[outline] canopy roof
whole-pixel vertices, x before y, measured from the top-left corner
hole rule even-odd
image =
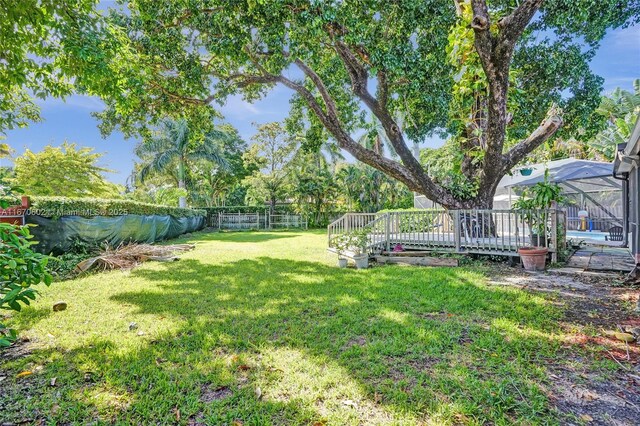
[[[551,161],[547,163],[535,164],[524,166],[515,171],[512,176],[506,176],[501,181],[499,187],[506,188],[528,187],[544,181],[545,169],[549,169],[549,181],[562,185],[564,194],[586,192],[598,192],[615,191],[621,189],[621,183],[613,178],[613,163],[575,159],[571,158],[561,160]],[[521,169],[532,169],[530,176],[522,176]]]

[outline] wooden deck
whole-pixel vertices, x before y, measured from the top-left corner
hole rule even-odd
[[[368,251],[371,256],[386,252],[390,252],[399,244],[403,250],[420,250],[444,253],[462,253],[513,256],[518,256],[518,248],[534,245],[546,245],[555,260],[558,246],[562,247],[565,224],[562,211],[553,210],[529,211],[497,210],[458,210],[454,211],[434,210],[404,211],[377,214],[347,214],[328,226],[329,250],[336,251],[334,241],[341,235],[356,231],[365,230],[368,236]],[[538,230],[542,235],[532,235],[532,229]]]

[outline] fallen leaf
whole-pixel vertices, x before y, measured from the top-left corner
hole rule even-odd
[[[375,392],[374,395],[374,402],[378,404],[382,402],[382,395]]]
[[[50,382],[50,386],[53,387],[57,386],[56,385],[57,377],[53,377]]]
[[[250,366],[249,366],[245,364],[242,364],[238,366],[238,369],[242,371],[246,371],[250,369]]]
[[[580,416],[580,419],[586,422],[590,422],[594,420],[593,419],[590,415],[586,414],[584,414]]]
[[[176,419],[176,421],[180,421],[181,416],[180,411],[177,407],[174,410],[175,415]]]
[[[21,372],[16,375],[16,378],[21,378],[29,376],[33,374],[33,372],[31,371],[26,370]]]
[[[597,393],[590,391],[586,389],[576,389],[576,396],[587,401],[591,401],[595,400],[600,398],[599,397]]]
[[[262,397],[262,392],[260,387],[257,387],[255,391],[255,392],[257,399],[261,399]]]
[[[623,342],[630,343],[635,341],[635,336],[629,333],[616,332],[614,335],[616,339],[617,339]]]
[[[354,401],[350,400],[343,400],[342,403],[343,405],[350,406],[355,408],[356,407],[356,403]]]
[[[232,422],[232,426],[243,426],[244,423],[240,420],[237,419]]]

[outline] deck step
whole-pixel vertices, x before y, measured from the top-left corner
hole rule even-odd
[[[458,259],[450,258],[444,258],[424,256],[420,257],[414,256],[392,256],[378,255],[374,257],[379,264],[400,264],[426,266],[448,266],[453,267],[458,266]]]
[[[383,251],[380,255],[395,257],[419,257],[432,256],[434,251],[414,250],[409,251],[396,252],[390,251]]]

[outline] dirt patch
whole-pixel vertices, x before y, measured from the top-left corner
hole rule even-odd
[[[13,345],[6,348],[0,349],[0,361],[8,361],[24,357],[31,354],[33,348],[28,338],[19,338]]]
[[[363,336],[358,336],[350,340],[344,345],[342,349],[345,350],[355,346],[359,346],[361,347],[366,345],[367,343],[366,338]]]
[[[547,395],[561,413],[565,414],[568,424],[608,425],[640,425],[640,347],[637,342],[627,344],[605,334],[605,330],[621,330],[640,326],[640,315],[631,309],[635,306],[639,292],[637,288],[620,286],[623,276],[593,274],[570,276],[550,274],[528,274],[513,268],[505,268],[493,275],[489,285],[513,286],[529,291],[551,294],[554,302],[563,308],[564,315],[561,324],[568,336],[563,345],[564,352],[557,363],[548,364],[549,377]],[[618,370],[612,371],[597,370],[593,365],[603,358],[614,360]],[[589,348],[586,353],[579,348]]]
[[[203,385],[201,388],[201,393],[200,400],[205,403],[209,403],[220,400],[230,397],[233,393],[229,388],[225,386],[219,387],[214,387],[210,385]]]
[[[559,411],[569,414],[585,423],[596,425],[638,425],[640,421],[640,396],[638,389],[640,376],[635,378],[627,373],[619,372],[603,381],[599,375],[581,373],[574,371],[558,371],[551,376],[550,397]]]

